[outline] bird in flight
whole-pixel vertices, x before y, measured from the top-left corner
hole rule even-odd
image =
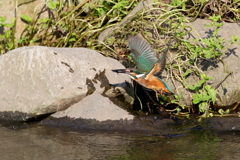
[[[129,36],[128,41],[131,53],[131,55],[133,59],[136,64],[136,68],[117,69],[111,70],[114,72],[121,73],[125,73],[129,75],[134,81],[148,89],[155,91],[157,99],[158,99],[158,95],[169,94],[173,94],[173,93],[169,86],[161,79],[161,75],[165,68],[166,64],[166,57],[168,49],[168,46],[166,49],[159,59],[158,59],[156,55],[152,49],[150,44],[144,39],[141,37],[137,35],[133,36]]]

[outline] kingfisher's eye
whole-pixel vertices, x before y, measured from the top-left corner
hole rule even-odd
[[[127,67],[126,72],[132,73],[133,71],[133,70],[128,68]]]

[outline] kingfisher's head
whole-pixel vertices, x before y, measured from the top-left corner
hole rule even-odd
[[[129,75],[131,79],[136,80],[139,78],[144,76],[146,74],[144,73],[139,72],[134,68],[127,68],[125,69],[121,69],[111,70],[114,72],[121,73],[125,73]]]
[[[131,79],[136,80],[146,75],[144,73],[138,74],[135,72],[128,72],[127,74],[129,75]]]

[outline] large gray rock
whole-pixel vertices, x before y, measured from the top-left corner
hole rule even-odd
[[[118,92],[125,92],[122,94],[130,99],[132,98],[123,90],[132,86],[126,84],[125,81],[131,82],[127,75],[113,73],[110,69],[117,68],[124,68],[121,64],[115,60],[110,58],[107,58],[95,51],[83,48],[53,48],[35,46],[31,47],[24,47],[13,50],[4,55],[0,56],[0,96],[0,110],[2,119],[23,120],[23,121],[35,118],[39,115],[47,114],[66,109],[73,104],[79,101],[85,97],[95,92],[109,96],[116,97],[116,88]],[[108,85],[110,84],[120,84],[121,87],[116,87],[115,90]]]
[[[223,63],[216,59],[205,60],[199,61],[198,66],[208,77],[212,77],[212,79],[208,81],[210,85],[214,88],[219,85],[221,85],[217,89],[217,98],[216,102],[218,106],[228,106],[240,101],[240,74],[239,70],[240,66],[240,45],[238,44],[231,45],[229,41],[232,36],[240,35],[240,26],[236,23],[225,23],[220,29],[219,36],[223,38],[226,42],[224,47],[229,46],[228,48],[222,57]],[[192,27],[197,31],[192,31],[190,36],[187,38],[198,38],[196,32],[199,34],[201,38],[207,38],[211,35],[213,28],[205,27],[204,26],[211,23],[211,20],[198,19],[192,23]],[[192,93],[188,92],[177,82],[179,90],[178,90],[183,96],[181,102],[186,105],[191,105],[192,99]],[[195,84],[199,80],[198,77],[190,76],[187,80],[187,84]],[[233,73],[224,80],[224,78],[229,74],[224,70],[224,63],[227,70]]]

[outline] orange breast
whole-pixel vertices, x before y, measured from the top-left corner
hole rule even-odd
[[[140,78],[139,77],[136,81],[143,86],[150,89],[157,91],[163,91],[169,93],[171,93],[165,86],[163,82],[156,77],[154,76],[147,76],[147,78],[146,79]]]

